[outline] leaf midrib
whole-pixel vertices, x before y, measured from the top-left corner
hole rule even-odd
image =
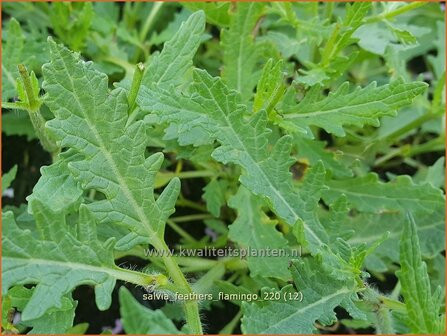
[[[29,265],[23,265],[23,262],[26,262],[34,266],[35,265],[52,266],[62,268],[66,268],[72,270],[82,270],[88,272],[99,273],[106,274],[116,279],[118,279],[133,282],[131,279],[135,280],[135,276],[128,274],[131,271],[127,270],[123,270],[116,266],[112,267],[108,265],[97,266],[86,264],[69,261],[63,261],[35,258],[29,257],[31,258],[23,257],[25,258],[13,257],[7,257],[1,258],[5,261],[10,260],[12,264],[16,263],[20,263],[23,268]],[[16,269],[17,267],[10,267],[4,271],[7,272],[13,268]],[[137,274],[131,274],[134,275],[139,274],[135,272]]]
[[[216,104],[225,121],[227,127],[232,134],[233,138],[237,140],[238,143],[248,156],[251,162],[259,171],[264,180],[267,181],[270,188],[275,194],[283,203],[294,217],[294,223],[290,225],[294,225],[296,221],[301,218],[289,204],[284,198],[281,194],[273,185],[268,177],[257,163],[240,138],[238,133],[233,129],[232,124],[228,118],[225,112],[224,112],[219,104]],[[322,245],[322,241],[304,222],[303,224],[304,228]],[[214,98],[214,96],[207,85],[204,85],[210,96]],[[219,142],[221,142],[219,138]]]
[[[113,158],[107,149],[101,136],[93,126],[88,113],[84,109],[81,103],[78,98],[78,94],[73,94],[74,98],[80,109],[85,119],[90,130],[98,142],[98,146],[92,145],[98,148],[99,151],[103,153],[104,156],[108,162],[120,186],[122,191],[130,203],[130,204],[136,213],[148,232],[148,236],[151,241],[160,240],[153,229],[151,227],[149,220],[136,201],[120,173]],[[69,81],[73,90],[73,93],[75,93],[75,86],[73,81],[68,71],[67,65],[63,56],[58,49],[59,56],[59,60],[60,58],[64,64],[64,69],[62,70],[66,72],[66,77]]]

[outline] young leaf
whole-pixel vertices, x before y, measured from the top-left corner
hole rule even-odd
[[[349,202],[352,206],[361,211],[369,212],[398,211],[404,212],[410,209],[415,212],[417,211],[430,213],[444,206],[445,198],[441,190],[434,187],[427,183],[420,185],[414,184],[412,180],[409,176],[399,176],[394,180],[386,183],[380,182],[376,173],[371,173],[361,177],[357,177],[353,179],[337,180],[332,180],[327,182],[329,189],[323,191],[323,199],[328,202],[331,203],[342,194],[346,195]]]
[[[140,275],[128,270],[121,270],[115,265],[113,253],[114,237],[103,243],[97,240],[94,219],[85,206],[81,206],[77,228],[77,233],[72,233],[66,223],[65,215],[54,213],[36,199],[31,203],[38,231],[37,238],[31,231],[19,229],[11,211],[2,214],[3,227],[2,286],[2,292],[6,293],[12,285],[20,285],[35,284],[36,286],[32,296],[22,313],[22,319],[26,321],[36,319],[42,316],[51,308],[62,308],[63,298],[81,284],[95,285],[96,304],[100,310],[108,309],[111,303],[111,293],[118,278],[135,283],[144,283],[151,284],[151,276]]]
[[[72,49],[78,51],[82,49],[85,45],[86,39],[89,33],[89,29],[92,23],[93,13],[94,15],[92,2],[76,3],[58,3],[56,2],[51,4],[51,8],[49,11],[49,17],[52,24],[52,28],[57,36]]]
[[[291,267],[291,273],[296,287],[301,294],[297,293],[290,284],[280,291],[279,300],[269,300],[259,303],[242,303],[244,315],[242,319],[242,332],[249,334],[313,334],[317,331],[314,325],[316,321],[323,325],[329,325],[336,321],[335,308],[340,305],[347,307],[353,307],[353,300],[356,300],[355,284],[337,280],[331,276],[330,271],[326,270],[320,260],[307,258],[302,261],[293,261]],[[263,293],[270,292],[272,290],[264,289]]]
[[[187,21],[183,23],[178,31],[169,41],[165,43],[162,52],[153,56],[142,81],[143,85],[150,86],[150,85],[163,86],[167,88],[171,85],[179,85],[183,76],[192,66],[192,60],[201,42],[205,27],[205,15],[203,11],[197,11],[189,17]]]
[[[127,126],[127,98],[123,90],[118,88],[109,93],[107,76],[93,69],[92,64],[81,61],[78,56],[50,40],[51,62],[44,66],[44,87],[47,93],[46,102],[56,117],[46,125],[60,143],[61,147],[68,147],[80,155],[73,157],[68,166],[72,174],[84,190],[94,189],[104,193],[107,199],[86,205],[100,222],[114,223],[127,228],[131,232],[123,241],[123,248],[128,248],[133,245],[145,241],[159,246],[164,234],[165,220],[174,212],[174,206],[179,190],[179,180],[174,178],[168,185],[158,199],[154,199],[153,185],[155,177],[164,157],[159,153],[145,158],[146,141],[144,123],[140,121]]]
[[[3,174],[1,178],[2,180],[2,195],[5,191],[5,190],[9,188],[11,184],[14,180],[16,176],[17,170],[17,165],[14,165],[7,173]]]
[[[227,27],[230,23],[230,11],[231,3],[227,2],[183,2],[182,5],[189,10],[194,11],[203,10],[206,15],[207,22],[222,27]]]
[[[12,18],[9,22],[5,30],[5,34],[6,38],[2,39],[3,48],[2,49],[2,101],[7,101],[16,95],[16,81],[19,76],[17,65],[26,61],[29,55],[25,54],[25,38],[19,23],[16,19]]]
[[[125,287],[121,287],[119,291],[120,311],[124,329],[127,334],[180,334],[180,333],[172,321],[166,317],[164,313],[160,310],[152,310],[140,304]]]
[[[269,60],[265,65],[260,79],[257,85],[256,92],[254,99],[253,108],[254,112],[264,109],[269,113],[273,109],[284,94],[285,88],[282,69],[283,63],[281,60],[273,64],[273,60],[269,58]]]
[[[339,87],[336,91],[331,93],[325,98],[321,96],[319,86],[312,87],[303,100],[296,105],[286,106],[280,111],[282,116],[278,116],[278,124],[286,129],[307,134],[309,136],[313,136],[309,126],[317,126],[337,136],[345,136],[344,126],[351,125],[360,126],[367,125],[380,126],[379,117],[390,115],[395,115],[397,110],[404,106],[411,104],[413,98],[422,93],[428,85],[422,82],[405,83],[398,80],[386,85],[377,87],[375,82],[364,88],[357,88],[349,93],[349,83],[345,83]]]
[[[440,317],[440,302],[434,294],[432,294],[426,264],[422,261],[416,225],[412,216],[408,214],[408,219],[405,224],[400,243],[400,257],[401,269],[397,273],[402,287],[402,291],[408,316],[407,322],[413,334],[445,334],[445,318]]]
[[[260,74],[255,68],[260,56],[260,48],[255,46],[254,37],[256,24],[263,12],[264,4],[257,2],[242,2],[237,4],[237,10],[232,14],[229,29],[222,31],[221,41],[223,50],[223,63],[222,78],[229,87],[240,92],[244,101],[249,99],[255,86]]]

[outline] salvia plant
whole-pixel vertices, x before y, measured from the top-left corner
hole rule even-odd
[[[96,333],[160,334],[243,334],[388,333],[445,334],[445,199],[444,195],[445,107],[445,28],[443,4],[422,2],[344,3],[303,2],[111,3],[8,2],[3,4],[2,73],[3,206],[2,211],[2,327],[4,333],[71,334]]]

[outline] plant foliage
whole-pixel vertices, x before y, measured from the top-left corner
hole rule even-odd
[[[81,334],[86,333],[171,334],[229,334],[394,333],[445,334],[445,185],[444,167],[445,137],[445,41],[444,12],[439,3],[308,2],[163,3],[155,2],[4,3],[3,7],[2,76],[3,173],[2,178],[2,331],[6,333]]]

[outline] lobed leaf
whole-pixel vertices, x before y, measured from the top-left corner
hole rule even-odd
[[[335,308],[340,305],[347,307],[352,307],[356,297],[354,284],[332,278],[329,271],[325,270],[320,261],[311,258],[292,262],[290,270],[296,287],[301,294],[297,295],[291,284],[280,290],[280,300],[269,300],[259,303],[243,303],[242,307],[244,314],[242,321],[242,332],[249,334],[316,334],[315,322],[319,321],[322,325],[330,325],[336,321]],[[272,290],[264,289],[264,293]]]
[[[316,165],[308,175],[302,191],[298,193],[294,189],[289,168],[293,162],[289,155],[292,143],[290,136],[283,136],[270,151],[268,145],[270,130],[267,126],[266,113],[261,111],[245,121],[244,113],[247,107],[240,104],[240,97],[236,92],[228,89],[220,78],[214,78],[202,70],[195,70],[193,83],[188,96],[173,93],[162,88],[142,88],[138,105],[145,111],[155,113],[158,123],[170,123],[167,132],[177,135],[180,145],[210,143],[215,139],[221,144],[212,154],[213,158],[225,164],[233,163],[242,167],[244,171],[239,179],[244,186],[252,192],[265,198],[273,211],[291,226],[303,218],[305,234],[310,247],[314,252],[328,239],[314,212],[324,181],[325,172],[323,165]],[[154,119],[151,114],[146,120]],[[177,132],[170,132],[170,128],[177,130]]]
[[[342,194],[346,195],[349,202],[352,206],[361,211],[378,213],[386,211],[399,211],[404,212],[410,209],[414,212],[424,212],[431,213],[437,209],[442,208],[445,202],[445,198],[441,190],[427,183],[419,185],[414,183],[410,177],[402,175],[387,183],[379,181],[378,175],[373,172],[362,177],[340,180],[331,180],[326,183],[329,188],[323,192],[323,199],[330,203],[332,202]]]
[[[400,245],[400,257],[401,269],[396,273],[399,279],[402,287],[402,291],[408,316],[407,322],[412,332],[418,334],[441,334],[445,333],[445,316],[444,319],[439,316],[441,302],[437,296],[441,293],[432,294],[426,264],[422,261],[416,225],[412,216],[410,214],[403,230]]]
[[[76,54],[50,41],[51,63],[44,65],[44,80],[43,86],[47,93],[45,101],[56,117],[47,123],[48,129],[52,132],[62,148],[69,148],[76,154],[68,164],[68,168],[84,190],[94,189],[104,194],[106,199],[86,205],[101,223],[110,223],[127,228],[131,232],[117,245],[122,248],[128,248],[133,245],[144,241],[159,245],[164,233],[165,221],[173,212],[180,185],[179,180],[174,177],[156,201],[153,188],[155,176],[163,160],[161,152],[145,158],[146,142],[144,122],[139,121],[127,126],[127,98],[124,91],[119,88],[109,92],[107,76],[93,69],[92,63],[83,62]]]
[[[397,110],[404,106],[411,104],[412,100],[426,89],[427,84],[420,82],[405,83],[399,80],[386,85],[377,87],[375,82],[364,88],[357,88],[349,93],[349,86],[347,82],[340,86],[336,91],[331,93],[326,97],[322,97],[320,93],[321,88],[317,85],[312,87],[300,103],[283,107],[277,121],[279,125],[294,132],[300,132],[312,136],[309,126],[317,126],[337,136],[342,136],[346,134],[344,127],[349,125],[360,126],[368,125],[379,126],[379,118],[384,116],[395,115]]]

